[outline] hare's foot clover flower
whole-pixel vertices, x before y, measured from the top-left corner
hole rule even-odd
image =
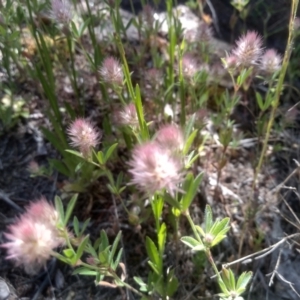
[[[176,152],[182,150],[184,146],[184,138],[182,130],[176,125],[172,124],[167,124],[169,125],[165,125],[159,129],[156,135],[156,142],[162,147],[168,149],[172,152]]]
[[[170,154],[170,151],[162,147],[157,142],[148,142],[144,144],[136,146],[133,151],[132,158],[128,165],[132,168],[129,171],[133,177],[131,183],[137,185],[141,190],[150,194],[151,195],[165,189],[172,195],[174,195],[175,191],[179,190],[178,184],[182,182],[183,177],[181,172],[182,166],[181,161]]]
[[[281,66],[282,60],[281,56],[273,49],[267,49],[260,59],[260,70],[264,73],[268,75],[271,75],[280,70]]]
[[[236,48],[233,49],[232,53],[234,57],[236,57],[237,68],[239,66],[245,67],[249,67],[257,65],[261,56],[263,51],[262,44],[262,38],[257,32],[253,31],[248,31],[245,35],[241,36],[239,40],[236,43]]]
[[[84,119],[80,118],[78,118],[71,124],[67,131],[69,135],[71,142],[71,146],[78,148],[81,153],[85,158],[89,158],[90,157],[92,153],[92,149],[96,147],[99,143],[100,142],[101,134],[90,122]]]
[[[69,25],[71,22],[73,17],[73,13],[71,3],[67,0],[52,0],[51,3],[51,8],[50,15],[55,22],[65,25]]]
[[[105,82],[114,86],[118,87],[122,87],[123,85],[124,76],[121,64],[118,60],[112,57],[108,57],[103,60],[102,65],[100,68],[99,72],[104,82]]]
[[[46,264],[46,262],[50,257],[53,252],[52,251],[63,244],[63,239],[59,236],[59,232],[56,226],[56,222],[58,222],[58,214],[53,206],[50,205],[44,198],[34,203],[29,206],[24,214],[19,218],[17,222],[9,227],[9,233],[4,234],[9,241],[0,246],[7,249],[7,259],[11,259],[15,261],[16,265],[22,265],[27,273],[35,273],[40,270],[40,268]]]
[[[134,104],[135,103],[130,103],[125,106],[121,110],[117,112],[115,116],[116,120],[116,124],[117,123],[124,126],[129,126],[134,127],[138,126],[138,118],[136,108]]]

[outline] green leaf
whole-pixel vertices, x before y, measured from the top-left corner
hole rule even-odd
[[[66,226],[72,213],[76,203],[78,196],[78,194],[74,194],[71,199],[67,206],[66,211],[66,212],[64,220],[64,226]]]
[[[104,163],[106,163],[111,156],[114,151],[118,145],[118,143],[114,143],[116,144],[111,145],[109,148],[106,152],[104,156]]]
[[[90,222],[90,218],[86,219],[88,220],[85,220],[80,231],[80,236],[83,234]]]
[[[108,263],[111,264],[113,260],[115,253],[117,249],[118,244],[121,238],[121,231],[119,231],[118,235],[116,237],[112,246],[112,249],[110,253]]]
[[[148,261],[148,263],[152,269],[155,273],[155,274],[159,275],[161,273],[157,266],[158,265],[156,265],[150,261]]]
[[[213,219],[212,221],[213,217],[211,207],[208,205],[206,205],[205,212],[205,231],[206,233],[210,232],[210,230],[213,224]]]
[[[85,267],[80,267],[76,269],[72,272],[72,275],[80,274],[81,275],[92,276],[96,276],[97,272],[98,271],[91,270]]]
[[[190,135],[186,141],[185,144],[183,151],[183,155],[187,155],[188,151],[189,151],[191,146],[197,135],[198,130],[196,128]]]
[[[52,166],[62,174],[68,177],[70,177],[70,172],[69,170],[64,163],[59,160],[55,159],[49,159],[49,162],[51,166]]]
[[[74,259],[74,264],[76,264],[78,262],[82,255],[85,250],[86,246],[89,241],[89,235],[87,235],[81,242],[77,250],[76,257],[76,259]]]
[[[158,246],[160,253],[161,257],[163,255],[165,246],[166,236],[167,234],[166,227],[165,223],[162,223],[162,224],[157,235],[158,235]]]
[[[230,218],[227,217],[215,222],[210,230],[210,234],[211,233],[215,236],[217,235],[224,230],[226,230],[226,232],[230,229],[229,222],[230,222]]]
[[[262,97],[260,93],[258,92],[255,93],[257,102],[261,111],[264,111],[265,109]]]
[[[147,284],[139,277],[134,276],[133,278],[136,283],[141,287],[147,287]]]
[[[55,207],[57,212],[58,212],[61,223],[64,224],[64,218],[65,218],[64,214],[64,210],[62,201],[60,197],[59,196],[55,196]]]
[[[250,272],[243,272],[239,277],[236,286],[236,290],[241,294],[245,289],[252,277],[252,272],[248,271]]]
[[[150,259],[150,260],[149,264],[153,267],[154,271],[155,271],[159,272],[156,274],[160,274],[162,269],[162,265],[159,253],[153,241],[148,237],[146,237],[146,248],[148,256]],[[151,261],[151,265],[150,263]]]
[[[161,216],[163,208],[164,202],[164,200],[162,196],[160,195],[155,196],[155,199],[152,200],[152,208],[155,219],[155,220],[159,220]]]
[[[193,250],[201,251],[205,249],[204,245],[200,242],[194,238],[193,237],[185,236],[181,238],[181,241]]]
[[[188,175],[188,180],[189,186],[187,191],[186,189],[186,193],[183,197],[181,201],[182,212],[184,212],[188,209],[192,202],[198,190],[198,189],[203,177],[203,173],[201,173],[194,179],[193,180],[193,175]]]
[[[107,235],[105,231],[103,230],[101,230],[100,238],[101,240],[101,247],[100,251],[101,251],[105,249],[108,247],[109,247],[109,243]]]
[[[65,256],[66,257],[70,259],[73,259],[76,255],[76,254],[73,249],[65,249],[64,248],[63,253]]]
[[[223,281],[227,289],[227,290],[231,291],[235,291],[235,277],[231,269],[229,269],[223,268],[221,273]]]
[[[100,165],[104,165],[104,155],[102,151],[99,151],[97,154],[97,159]]]
[[[177,290],[178,288],[178,280],[175,276],[174,274],[174,270],[170,270],[167,275],[167,285],[166,292],[167,296],[172,297]]]
[[[119,264],[123,253],[123,249],[121,248],[119,251],[115,260],[112,264],[112,267],[115,271],[116,269]]]
[[[74,155],[83,159],[84,159],[81,153],[75,150],[67,149],[66,148],[65,152],[70,153]]]
[[[73,222],[73,226],[76,237],[80,236],[79,235],[79,222],[77,217],[75,216],[74,215]]]
[[[167,193],[165,193],[164,198],[165,201],[172,207],[174,207],[181,211],[181,208],[180,203],[169,194]]]

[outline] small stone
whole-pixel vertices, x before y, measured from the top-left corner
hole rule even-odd
[[[0,279],[0,300],[4,300],[8,299],[9,295],[10,295],[10,291],[8,286],[4,280],[2,279]]]

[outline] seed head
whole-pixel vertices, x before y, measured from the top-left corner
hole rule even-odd
[[[132,168],[129,171],[133,177],[131,183],[136,185],[143,191],[152,195],[156,192],[166,189],[172,196],[178,188],[178,184],[182,181],[181,162],[171,155],[169,151],[161,147],[158,143],[152,142],[148,142],[144,144],[136,146],[133,151],[132,158],[128,165]]]
[[[69,1],[67,0],[51,0],[51,7],[50,16],[57,22],[62,24],[67,25],[72,21],[73,16],[72,7]]]
[[[249,31],[239,39],[236,44],[236,48],[232,50],[232,54],[236,57],[238,65],[244,67],[249,67],[257,65],[263,50],[262,45],[262,38],[257,32],[253,31]]]
[[[124,77],[122,67],[118,60],[112,57],[109,57],[105,58],[99,71],[103,81],[109,84],[121,87],[123,85],[123,81]]]
[[[70,144],[74,147],[79,149],[79,150],[85,158],[89,158],[92,152],[92,148],[94,148],[99,144],[101,136],[100,132],[88,121],[84,119],[80,118],[78,118],[71,124],[67,131],[70,138],[71,142]]]
[[[172,124],[168,124],[160,128],[160,129],[157,133],[156,137],[156,141],[160,146],[169,150],[173,152],[174,151],[182,150],[184,146],[184,139],[182,131],[177,125]]]
[[[282,59],[280,55],[273,49],[268,49],[263,55],[260,60],[260,66],[259,64],[260,70],[264,73],[268,75],[271,75],[280,70],[281,66]]]

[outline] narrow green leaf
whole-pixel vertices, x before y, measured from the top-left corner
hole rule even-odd
[[[157,266],[157,265],[150,261],[148,261],[148,263],[155,273],[158,275],[161,273]]]
[[[200,249],[202,246],[204,250],[204,248],[203,244],[198,241],[194,238],[189,236],[183,236],[185,237],[181,237],[181,241],[185,244],[192,249],[196,248],[195,247],[199,248],[200,245]]]
[[[83,157],[81,153],[75,150],[67,149],[66,148],[65,152],[70,153],[74,155],[83,159]]]
[[[120,249],[115,260],[112,265],[112,267],[115,271],[116,269],[119,264],[123,253],[123,249],[121,247]]]
[[[78,196],[78,194],[74,194],[71,199],[67,206],[64,220],[64,226],[66,226],[72,213],[76,203]]]
[[[217,236],[220,232],[224,232],[226,233],[230,228],[229,224],[230,222],[230,218],[227,217],[215,222],[211,228],[210,230],[204,230],[207,232],[209,231],[211,234],[215,236]]]
[[[58,171],[62,174],[68,177],[72,177],[70,176],[70,172],[69,170],[63,162],[59,160],[55,159],[49,159],[49,163]]]
[[[89,241],[89,235],[87,235],[81,242],[77,250],[76,256],[76,260],[75,258],[74,263],[77,263],[79,259],[80,259],[82,255],[85,250],[86,246]]]
[[[80,236],[79,235],[79,222],[77,217],[75,216],[74,215],[73,222],[73,226],[76,237]]]
[[[55,207],[57,212],[58,212],[61,223],[64,224],[64,217],[65,219],[63,204],[60,197],[59,196],[55,196]]]
[[[118,143],[114,143],[116,144],[111,145],[109,148],[106,152],[104,156],[104,163],[106,163],[111,156],[114,151],[118,145]]]
[[[99,151],[97,154],[97,159],[100,165],[104,165],[104,156],[102,151]]]
[[[101,251],[107,248],[108,246],[109,248],[109,243],[107,235],[105,231],[103,230],[101,230],[101,236],[100,234],[101,244],[100,243],[101,247],[100,251]]]
[[[162,266],[161,261],[159,254],[159,253],[156,246],[152,240],[148,237],[146,237],[146,248],[148,256],[149,257],[151,262],[155,268],[153,269],[158,271],[158,275],[160,273],[161,269]]]
[[[189,136],[186,141],[185,144],[183,151],[183,155],[187,155],[187,154],[189,151],[191,146],[197,135],[198,131],[196,128]]]
[[[116,237],[112,246],[112,249],[110,253],[108,262],[110,265],[113,261],[114,256],[117,249],[118,244],[121,238],[121,231],[119,231],[118,235]]]
[[[96,276],[97,272],[98,271],[91,270],[85,267],[80,267],[76,269],[72,272],[72,275],[80,274],[81,275],[92,276]]]
[[[213,219],[212,210],[210,206],[208,205],[206,205],[205,212],[205,231],[206,233],[210,232],[210,230],[213,224]]]
[[[167,296],[172,297],[177,290],[178,288],[178,280],[175,276],[174,274],[174,270],[170,270],[167,276],[167,288],[166,292]]]
[[[250,281],[252,277],[252,272],[248,271],[250,272],[244,272],[239,276],[236,287],[237,291],[241,293],[242,292],[246,289],[246,287]]]
[[[161,257],[163,255],[165,246],[166,236],[167,234],[165,222],[164,224],[163,222],[158,233],[158,246],[160,253]]]
[[[90,218],[86,219],[88,220],[85,220],[80,231],[80,235],[82,235],[86,229],[90,222]]]
[[[203,177],[203,173],[200,173],[195,179],[190,182],[190,185],[187,192],[183,197],[181,203],[183,213],[184,212],[188,209],[192,202],[198,190],[198,189]]]

